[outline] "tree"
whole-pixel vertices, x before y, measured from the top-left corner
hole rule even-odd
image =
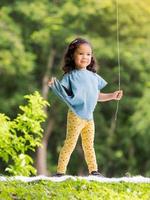
[[[1,51],[0,52],[0,75],[1,79],[0,88],[1,86],[0,94],[1,98],[0,98],[1,108],[1,112],[4,112],[9,114],[14,117],[16,113],[14,111],[19,103],[21,103],[22,99],[22,95],[24,95],[24,91],[28,92],[32,91],[32,84],[30,85],[26,84],[30,81],[32,81],[32,77],[31,74],[33,70],[34,66],[34,62],[35,56],[30,52],[26,50],[22,40],[20,27],[17,24],[10,16],[10,14],[12,11],[11,7],[2,7],[0,10],[0,16],[1,14],[0,23],[0,37],[1,35],[0,47]]]
[[[145,86],[145,88],[143,92],[143,95],[140,100],[139,98],[137,105],[136,103],[136,109],[134,114],[130,118],[132,126],[131,125],[132,134],[131,132],[132,137],[133,145],[137,147],[135,149],[134,147],[133,156],[136,157],[136,161],[138,166],[142,166],[145,172],[146,170],[146,175],[149,176],[150,174],[149,169],[150,165],[149,156],[150,152],[149,148],[150,130],[150,122],[149,124],[150,115],[149,111],[150,109],[149,100],[150,102],[149,85],[150,87],[149,81]],[[139,169],[140,172],[143,173],[143,170]]]

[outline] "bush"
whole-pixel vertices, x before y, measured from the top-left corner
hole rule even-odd
[[[5,161],[8,165],[8,166],[5,170],[14,175],[21,175],[28,176],[32,174],[36,174],[36,169],[32,166],[33,162],[33,159],[28,154],[29,151],[35,151],[36,147],[41,145],[41,141],[42,135],[43,130],[41,126],[41,123],[45,121],[46,117],[46,115],[44,111],[44,106],[49,105],[40,95],[37,91],[32,95],[27,95],[23,98],[27,99],[28,103],[27,105],[19,107],[22,112],[22,114],[18,114],[16,118],[17,119],[12,120],[12,121],[5,115],[0,113],[0,156],[4,162]]]

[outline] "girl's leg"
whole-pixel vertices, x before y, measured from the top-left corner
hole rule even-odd
[[[67,133],[66,138],[64,144],[64,145],[61,150],[60,153],[58,162],[57,173],[65,173],[66,171],[67,166],[71,155],[76,145],[79,135],[81,131],[84,126],[85,120],[83,120],[76,115],[71,111],[68,112],[67,121]]]
[[[82,144],[85,156],[85,159],[87,163],[89,172],[90,174],[93,171],[97,171],[97,165],[95,152],[94,147],[94,138],[95,130],[94,121],[93,120],[85,122],[87,123],[83,129],[81,133],[82,140]]]

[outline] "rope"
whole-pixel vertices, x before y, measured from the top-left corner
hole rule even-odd
[[[120,64],[120,49],[119,34],[119,0],[116,0],[116,20],[117,32],[116,36],[117,46],[117,53],[118,67],[118,90],[120,90],[121,83],[120,78],[120,76],[121,72],[120,74],[121,69]],[[120,103],[119,99],[117,102],[115,114],[115,120],[117,120],[118,113],[119,107],[119,101]]]

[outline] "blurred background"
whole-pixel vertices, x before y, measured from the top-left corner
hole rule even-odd
[[[38,174],[49,175],[55,173],[60,150],[65,138],[66,130],[66,122],[67,106],[62,102],[48,89],[47,84],[48,79],[52,76],[56,76],[60,80],[63,74],[61,69],[64,53],[69,43],[75,38],[79,36],[84,38],[90,41],[93,47],[93,51],[97,60],[98,72],[108,83],[103,92],[111,92],[118,89],[117,21],[116,20],[117,7],[116,0],[7,0],[0,0],[0,112],[6,114],[13,120],[19,111],[19,105],[23,103],[23,96],[32,93],[36,90],[52,105],[46,109],[47,116],[47,120],[43,125],[44,130],[42,143],[44,148],[38,148],[36,152],[32,155],[34,159]],[[119,0],[118,6],[119,10],[119,27],[120,49],[121,73],[121,88],[124,92],[124,96],[119,105],[119,109],[117,121],[115,121],[114,117],[116,109],[116,101],[102,103],[98,103],[94,115],[96,127],[95,140],[95,149],[100,172],[107,176],[122,176],[127,173],[133,175],[140,174],[144,176],[150,176],[150,86],[150,64],[149,60],[150,54],[150,0],[145,0],[141,1],[137,0]],[[80,139],[71,157],[68,167],[68,174],[83,175],[88,174]],[[0,161],[0,173],[4,173],[4,169],[6,164]]]

